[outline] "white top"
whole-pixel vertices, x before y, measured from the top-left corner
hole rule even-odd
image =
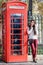
[[[37,28],[35,28],[36,30],[36,35],[34,35],[33,26],[29,31],[29,27],[27,31],[27,32],[29,35],[29,39],[38,39],[38,33]]]

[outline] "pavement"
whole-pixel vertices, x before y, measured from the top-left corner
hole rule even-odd
[[[43,65],[43,55],[37,55],[37,59],[36,57],[37,61],[37,63],[32,62],[32,56],[30,54],[28,57],[28,61],[27,62],[17,63],[5,63],[1,61],[0,64],[1,65]]]

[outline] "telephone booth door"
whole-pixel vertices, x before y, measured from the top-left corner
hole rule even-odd
[[[6,29],[7,27],[7,44],[6,42],[7,46],[7,49],[6,52],[7,50],[6,55],[7,53],[6,57],[8,59],[4,61],[9,62],[20,62],[27,61],[28,52],[27,51],[27,36],[26,32],[27,24],[27,5],[25,3],[19,2],[8,2],[7,5],[7,22],[6,27],[7,25]]]
[[[23,19],[23,15],[21,14],[12,14],[10,18],[11,18],[10,24],[11,22],[10,26],[11,24],[11,30],[10,28],[11,34],[10,33],[11,39],[11,54],[14,55],[22,55],[23,53],[23,49],[24,45],[23,47],[24,39],[24,35],[23,31],[24,33],[23,26],[24,26]]]

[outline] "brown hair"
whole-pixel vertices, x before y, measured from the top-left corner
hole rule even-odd
[[[30,22],[32,23],[32,21],[34,21],[33,30],[35,35],[36,35],[36,31],[35,26],[36,23],[35,20],[31,20]],[[31,28],[31,23],[29,27]]]

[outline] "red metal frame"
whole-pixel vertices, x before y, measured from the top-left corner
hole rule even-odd
[[[28,56],[27,47],[29,45],[27,44],[27,34],[26,34],[26,28],[27,28],[27,5],[24,3],[23,2],[8,2],[3,4],[2,6],[3,7],[3,10],[2,13],[3,13],[3,23],[2,26],[3,26],[3,30],[5,31],[2,33],[4,36],[2,36],[3,37],[3,59],[5,62],[23,62],[23,61],[27,61],[27,56]],[[21,54],[23,52],[23,54],[20,55],[13,55],[13,54],[11,54],[12,52],[11,52],[12,50],[11,50],[11,46],[14,46],[15,44],[11,44],[11,32],[10,32],[11,31],[11,26],[10,26],[12,23],[11,23],[11,19],[10,17],[12,14],[23,14],[23,24],[21,23],[21,25],[23,25],[23,28],[20,28],[21,32],[20,34],[17,34],[17,35],[22,35],[22,36],[20,36],[20,39],[19,40],[22,40],[22,36],[24,36],[24,38],[23,38],[23,44],[22,44],[22,41],[20,42],[20,44],[19,44],[21,47],[20,51],[22,50]],[[23,29],[23,35],[22,35],[22,29]],[[17,28],[12,28],[13,30]],[[16,35],[16,34],[14,34],[12,33],[12,35]],[[22,46],[23,46],[23,50],[22,50]],[[17,7],[16,9],[15,7]],[[12,6],[13,6],[13,7]],[[21,20],[22,21],[22,20]],[[18,28],[17,29],[18,29]],[[13,39],[14,40],[14,39]],[[13,50],[14,51],[14,50]],[[16,51],[17,51],[17,50]]]

